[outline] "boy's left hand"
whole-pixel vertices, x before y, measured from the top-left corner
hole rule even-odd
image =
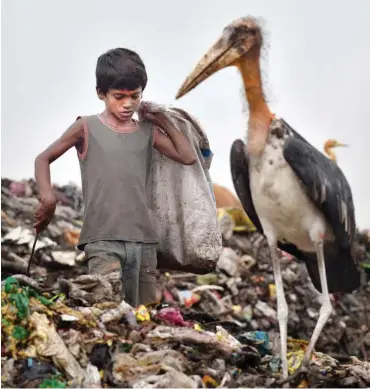
[[[143,110],[142,115],[144,119],[149,121],[155,125],[159,127],[165,131],[167,126],[169,125],[168,120],[165,114],[161,112],[157,112],[153,113]]]
[[[145,105],[141,105],[141,117],[150,122],[161,129],[163,131],[158,131],[154,141],[153,146],[160,152],[173,160],[185,165],[193,165],[197,160],[196,155],[188,139],[187,138],[170,118],[163,112],[156,110],[154,112],[150,112]]]

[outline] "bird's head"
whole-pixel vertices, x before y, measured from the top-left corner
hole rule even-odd
[[[333,150],[333,148],[340,147],[348,147],[348,145],[340,142],[335,139],[329,139],[325,142],[324,147],[324,151],[327,155],[332,161],[336,162],[337,160],[336,156]]]
[[[348,147],[348,145],[340,142],[335,139],[330,139],[326,141],[324,147],[326,148],[324,149],[329,149],[339,147]]]
[[[258,57],[262,43],[262,36],[261,29],[256,20],[251,17],[244,17],[236,20],[229,24],[223,31],[222,35],[201,59],[192,72],[186,79],[177,94],[176,99],[183,96],[213,74],[222,69],[229,66],[238,66],[240,60],[246,56],[254,57]]]

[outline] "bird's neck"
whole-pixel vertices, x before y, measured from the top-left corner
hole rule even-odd
[[[336,162],[336,156],[332,148],[332,147],[325,145],[324,150],[327,155],[332,161]]]
[[[259,55],[255,55],[249,58],[245,58],[237,64],[242,77],[249,108],[248,139],[248,152],[252,155],[258,155],[263,151],[267,138],[271,121],[273,117],[266,103],[263,92],[260,67]]]

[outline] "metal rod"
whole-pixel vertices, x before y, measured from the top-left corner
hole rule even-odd
[[[35,237],[31,253],[27,269],[26,275],[29,276],[30,270],[30,269],[32,262],[35,250],[35,247],[38,239],[39,233],[37,233]]]

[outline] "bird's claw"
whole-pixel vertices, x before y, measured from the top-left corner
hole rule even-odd
[[[290,387],[285,384],[287,384],[299,376],[300,374],[308,372],[307,371],[307,367],[303,365],[301,365],[294,373],[286,378],[283,379],[276,382],[277,385],[284,387]]]
[[[285,385],[287,384],[295,379],[302,374],[306,374],[315,378],[322,381],[328,381],[330,378],[324,376],[318,373],[314,370],[307,364],[302,364],[293,374],[282,380],[276,382],[277,385],[284,387],[289,387]]]

